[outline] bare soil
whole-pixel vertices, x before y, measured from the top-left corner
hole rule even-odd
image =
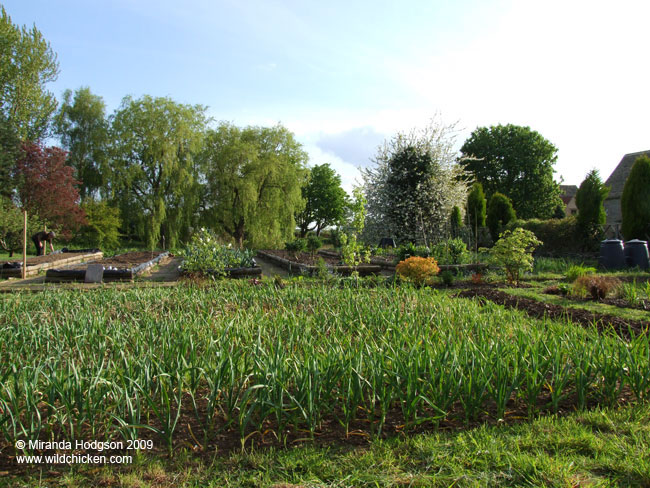
[[[27,258],[27,267],[31,266],[41,264],[53,262],[64,259],[66,259],[86,254],[88,253],[57,253],[55,254],[49,254],[42,256],[33,256]],[[4,260],[0,260],[0,266],[6,263],[22,262],[22,256],[10,259]]]
[[[158,251],[148,252],[131,252],[92,262],[95,264],[102,264],[105,268],[112,267],[119,269],[129,269],[138,265],[149,261],[155,258],[163,252]],[[86,264],[75,266],[68,269],[86,269],[89,263]]]

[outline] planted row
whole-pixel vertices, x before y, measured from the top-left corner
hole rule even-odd
[[[394,420],[407,430],[420,424],[433,425],[451,417],[468,422],[486,417],[506,418],[511,409],[524,409],[531,418],[543,410],[556,411],[565,406],[584,408],[591,403],[615,404],[625,391],[641,401],[650,393],[650,350],[647,335],[629,341],[562,323],[536,321],[495,306],[451,298],[435,292],[410,288],[334,289],[321,286],[276,288],[245,283],[223,283],[207,288],[143,289],[85,294],[61,291],[34,296],[4,296],[0,302],[0,428],[7,445],[18,439],[110,439],[142,437],[143,430],[158,437],[172,450],[181,418],[193,418],[195,440],[205,446],[222,430],[236,430],[243,444],[252,433],[271,433],[281,441],[302,432],[312,437],[332,420],[347,431],[360,422],[375,436],[384,432],[386,420]]]

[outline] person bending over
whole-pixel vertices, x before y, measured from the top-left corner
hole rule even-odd
[[[39,256],[44,254],[44,248],[47,242],[49,242],[51,251],[54,252],[53,244],[53,240],[55,237],[55,233],[51,231],[51,232],[40,231],[32,236],[32,239],[36,248],[36,255]]]

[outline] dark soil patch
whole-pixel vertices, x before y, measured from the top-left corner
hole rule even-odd
[[[648,329],[650,322],[646,321],[636,321],[608,314],[601,314],[582,309],[577,309],[554,304],[546,303],[523,297],[517,297],[497,289],[486,287],[478,287],[460,292],[457,296],[464,298],[477,298],[488,300],[508,308],[515,308],[523,311],[536,318],[568,319],[585,327],[589,327],[595,324],[599,330],[614,329],[619,336],[630,339],[630,333],[638,334]]]
[[[130,269],[140,264],[145,263],[155,258],[162,253],[161,251],[131,252],[92,262],[95,264],[101,264],[106,268],[112,267],[119,269]],[[68,269],[87,269],[87,264],[84,265],[75,266]]]
[[[53,262],[64,259],[67,259],[86,254],[88,253],[53,253],[42,256],[33,256],[27,258],[27,267],[31,266],[41,264]],[[0,260],[0,267],[6,263],[22,263],[22,256],[10,259],[4,260]]]

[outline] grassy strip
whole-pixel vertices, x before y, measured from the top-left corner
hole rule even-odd
[[[133,465],[103,467],[77,466],[69,470],[51,473],[51,467],[36,475],[5,478],[0,485],[26,488],[64,486],[81,488],[98,486],[131,488],[166,487],[340,487],[344,486],[371,487],[425,486],[429,487],[518,486],[650,486],[650,409],[646,406],[630,407],[575,413],[565,418],[547,417],[528,423],[511,426],[485,426],[460,432],[441,432],[373,442],[366,448],[338,446],[320,448],[308,445],[286,449],[264,449],[205,460],[182,454],[171,460],[140,456]]]
[[[586,301],[577,301],[558,295],[543,294],[543,290],[549,285],[548,281],[540,286],[536,283],[528,283],[534,286],[530,288],[503,288],[502,290],[514,296],[519,296],[547,303],[558,305],[569,308],[586,310],[596,313],[614,315],[626,319],[646,322],[650,321],[650,315],[647,311],[636,309],[620,307],[603,303],[588,300]]]

